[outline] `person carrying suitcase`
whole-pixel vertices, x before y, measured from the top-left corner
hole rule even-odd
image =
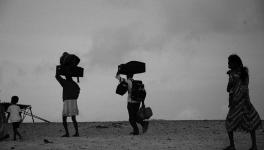
[[[126,82],[128,86],[127,85],[128,89],[127,106],[127,108],[129,116],[129,120],[131,127],[132,125],[133,131],[129,133],[131,134],[129,135],[139,135],[139,130],[137,124],[138,122],[142,127],[143,133],[146,133],[148,129],[149,123],[148,121],[145,121],[138,117],[137,113],[140,107],[141,102],[143,106],[145,101],[138,101],[132,98],[133,97],[132,94],[133,78],[133,74],[129,74],[125,75],[128,77],[126,79],[121,77],[119,71],[118,71],[116,75],[116,79],[118,79],[120,83],[121,82]]]

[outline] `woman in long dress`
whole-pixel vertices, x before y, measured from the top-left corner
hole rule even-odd
[[[235,146],[233,136],[233,132],[239,130],[245,131],[250,133],[251,136],[252,146],[249,150],[257,150],[255,130],[259,128],[261,128],[261,120],[258,113],[250,101],[248,85],[249,85],[249,76],[247,67],[243,66],[243,64],[239,56],[234,54],[228,57],[228,66],[230,69],[227,73],[229,76],[229,80],[227,88],[227,92],[229,93],[229,111],[226,118],[226,129],[228,133],[230,144],[229,146],[224,149],[225,150],[235,150]]]

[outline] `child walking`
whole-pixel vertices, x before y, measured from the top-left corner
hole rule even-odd
[[[8,108],[7,111],[8,115],[7,119],[9,119],[12,124],[13,128],[13,132],[14,138],[13,137],[14,142],[16,139],[16,135],[18,135],[19,139],[22,139],[22,137],[20,133],[18,131],[19,126],[20,126],[22,119],[21,114],[21,110],[20,108],[17,104],[19,100],[19,97],[17,96],[12,96],[11,100],[11,104]]]

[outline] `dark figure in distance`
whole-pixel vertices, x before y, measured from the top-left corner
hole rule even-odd
[[[78,128],[78,124],[76,120],[76,115],[80,114],[79,113],[78,107],[77,104],[77,100],[79,96],[80,90],[79,85],[74,81],[73,80],[71,76],[66,76],[66,79],[63,79],[60,75],[56,74],[56,76],[55,76],[58,82],[59,82],[63,89],[62,98],[63,96],[63,113],[62,111],[63,125],[65,130],[65,134],[61,137],[69,137],[69,134],[67,122],[67,117],[71,117],[72,119],[75,130],[75,134],[72,136],[78,137],[79,135]]]
[[[248,85],[249,85],[249,76],[247,67],[243,66],[243,64],[239,56],[234,54],[228,57],[228,66],[230,70],[227,73],[229,77],[229,83],[228,81],[227,91],[229,94],[229,111],[226,118],[226,129],[228,133],[230,144],[229,146],[224,149],[225,150],[235,150],[234,138],[233,137],[233,132],[237,130],[242,130],[250,133],[251,136],[252,146],[249,150],[257,150],[255,130],[258,128],[261,128],[261,120],[258,113],[253,106],[250,101]]]

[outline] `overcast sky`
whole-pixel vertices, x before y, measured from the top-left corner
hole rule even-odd
[[[78,101],[80,114],[77,119],[81,121],[98,121],[127,120],[128,116],[126,108],[126,96],[122,97],[114,93],[118,82],[114,77],[119,64],[134,60],[146,62],[146,73],[134,76],[144,81],[147,92],[146,105],[152,107],[154,114],[153,119],[225,119],[228,109],[228,95],[226,91],[227,79],[227,59],[230,54],[235,53],[241,56],[243,63],[250,69],[250,92],[251,100],[263,119],[264,117],[264,65],[264,0],[258,0],[111,0],[0,0],[0,100],[9,102],[12,95],[18,95],[22,104],[31,104],[35,114],[51,121],[61,121],[62,103],[62,89],[55,79],[55,66],[59,64],[59,58],[64,51],[76,54],[81,58],[80,66],[85,67],[85,76],[80,81],[81,92]]]

